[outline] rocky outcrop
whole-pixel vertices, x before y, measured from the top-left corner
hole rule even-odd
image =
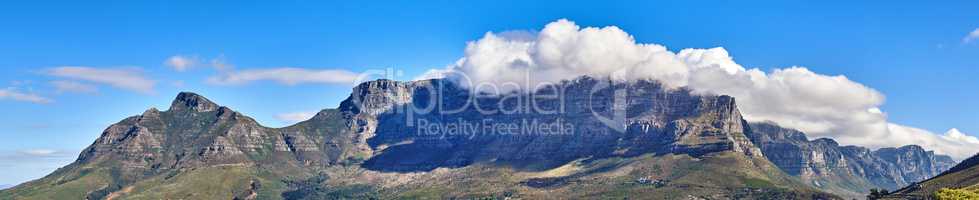
[[[432,80],[409,82],[381,80],[364,83],[356,87],[352,96],[341,104],[340,110],[353,114],[357,124],[363,125],[358,135],[363,135],[375,155],[365,165],[374,169],[399,171],[428,170],[438,167],[456,167],[478,162],[490,161],[520,166],[532,163],[537,167],[548,168],[586,157],[631,156],[647,153],[670,153],[700,156],[716,152],[731,151],[740,152],[748,156],[761,156],[761,151],[752,144],[744,134],[746,126],[733,98],[726,96],[701,96],[684,89],[669,89],[654,81],[618,83],[583,77],[529,93],[489,94],[474,93],[445,80]]]
[[[841,146],[833,140],[824,138],[809,140],[804,133],[794,130],[780,127],[772,123],[751,123],[749,136],[753,142],[761,148],[765,156],[777,166],[791,175],[800,177],[814,186],[824,188],[835,187],[857,193],[864,193],[872,188],[882,188],[893,190],[934,176],[952,167],[955,163],[950,157],[936,154],[915,145],[910,145],[897,148],[883,148],[875,150],[854,146]]]
[[[883,195],[880,199],[929,199],[934,198],[936,192],[942,189],[948,189],[965,190],[971,193],[979,192],[979,154],[965,160],[937,176],[918,183],[913,184],[896,191],[890,194]],[[959,198],[968,198],[960,196]]]
[[[329,111],[320,114],[309,123],[325,120],[332,121],[314,127],[298,126],[276,129],[261,126],[254,120],[226,107],[220,106],[197,94],[185,92],[179,94],[167,111],[149,109],[141,115],[128,118],[107,128],[94,143],[83,151],[74,165],[105,165],[119,171],[122,182],[134,181],[140,178],[177,170],[206,166],[235,165],[252,165],[266,163],[272,163],[297,166],[335,162],[339,160],[335,154],[343,151],[333,151],[323,138],[345,131],[341,120],[328,119]]]
[[[901,187],[933,177],[953,167],[956,163],[951,157],[943,155],[937,155],[932,151],[927,151],[921,147],[916,145],[909,145],[896,148],[882,148],[873,152],[875,156],[882,159],[887,163],[891,164],[894,176],[900,178],[894,178],[900,187]]]

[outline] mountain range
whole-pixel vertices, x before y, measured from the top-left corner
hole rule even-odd
[[[747,123],[731,96],[698,94],[684,88],[669,88],[655,81],[619,82],[582,77],[528,93],[485,94],[469,90],[448,80],[438,79],[405,82],[382,79],[359,84],[338,108],[322,110],[310,119],[284,128],[267,128],[249,117],[194,93],[180,92],[165,112],[153,108],[109,126],[74,162],[42,178],[0,191],[0,199],[225,199],[494,198],[538,199],[544,198],[733,199],[822,199],[861,198],[871,188],[897,189],[940,174],[956,164],[951,158],[914,146],[873,150],[855,146],[841,146],[831,139],[809,140],[804,133],[769,123]]]
[[[979,199],[979,154],[963,161],[945,172],[935,177],[918,183],[914,183],[892,193],[883,195],[880,199],[927,199],[931,198],[942,199]]]
[[[824,138],[809,140],[804,133],[795,130],[783,128],[771,123],[752,123],[750,126],[754,134],[750,134],[753,142],[761,147],[765,156],[781,169],[789,174],[799,178],[811,186],[838,194],[856,198],[864,195],[872,189],[884,189],[892,191],[913,183],[935,176],[951,168],[956,162],[949,156],[939,155],[915,145],[911,145],[895,148],[882,148],[875,150],[857,146],[840,146],[835,140]]]

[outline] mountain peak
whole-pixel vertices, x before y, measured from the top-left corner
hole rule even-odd
[[[218,110],[219,106],[208,99],[198,94],[190,92],[180,92],[177,96],[173,101],[171,105],[170,110],[191,110],[199,112],[204,112]]]

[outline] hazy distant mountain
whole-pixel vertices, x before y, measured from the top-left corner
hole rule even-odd
[[[601,198],[702,199],[838,199],[811,186],[833,185],[850,189],[848,182],[838,180],[832,164],[840,157],[808,156],[804,147],[860,157],[860,150],[796,136],[769,135],[771,129],[750,127],[742,118],[733,98],[726,96],[701,96],[684,89],[669,89],[654,81],[618,83],[584,77],[560,83],[560,90],[543,90],[515,97],[474,94],[444,79],[409,82],[379,80],[359,84],[338,109],[324,109],[311,119],[285,128],[267,128],[246,116],[193,93],[180,93],[166,112],[152,109],[111,126],[71,164],[45,177],[0,192],[0,199],[228,199],[421,198]],[[901,184],[941,167],[918,162],[926,157],[942,164],[945,158],[911,148],[890,153],[866,152],[872,162],[844,157],[850,176],[868,179],[860,184],[878,185],[872,173]],[[469,122],[500,124],[533,125],[509,132],[468,127]],[[531,104],[524,100],[561,92],[563,98],[545,98]],[[531,111],[528,106],[563,110],[554,114]],[[867,167],[874,163],[896,163],[897,169]],[[491,105],[513,112],[483,112]],[[432,108],[420,113],[417,108]],[[795,162],[813,165],[788,165]],[[891,157],[902,162],[888,162]],[[814,143],[827,143],[826,148]]]
[[[14,186],[15,185],[7,184],[0,184],[0,189],[4,189],[9,188]]]
[[[960,199],[979,199],[979,154],[963,161],[947,171],[936,177],[927,180],[901,189],[887,196],[882,199],[922,199],[933,198],[937,196],[944,197],[956,196]],[[946,198],[950,200],[955,198]]]
[[[916,145],[910,145],[897,148],[883,148],[875,150],[854,146],[841,146],[833,140],[824,138],[809,140],[804,133],[794,130],[780,127],[771,123],[751,123],[749,136],[753,142],[761,148],[765,156],[786,173],[800,178],[809,185],[849,197],[862,197],[867,194],[870,189],[880,188],[892,191],[916,182],[935,176],[956,164],[949,156],[937,155]]]

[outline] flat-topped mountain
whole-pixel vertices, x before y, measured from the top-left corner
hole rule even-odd
[[[374,133],[364,133],[373,136],[368,142],[375,149],[380,151],[366,163],[367,168],[396,171],[429,170],[439,167],[454,167],[489,161],[533,168],[537,170],[553,168],[577,159],[589,158],[593,159],[617,156],[635,156],[649,153],[668,154],[684,154],[696,157],[711,153],[728,151],[740,153],[747,157],[761,157],[760,150],[745,137],[745,125],[732,97],[725,96],[695,96],[684,90],[668,90],[658,83],[645,81],[628,84],[611,84],[587,77],[562,84],[565,88],[557,90],[544,89],[533,94],[514,94],[510,96],[474,96],[470,91],[440,80],[405,83],[384,80],[365,84],[354,89],[355,96],[342,104],[340,109],[365,114],[365,122],[378,124]],[[366,108],[361,112],[352,104],[362,98]],[[420,109],[428,102],[439,102],[432,110]],[[537,98],[544,94],[550,95],[561,91],[560,98]],[[613,118],[617,114],[622,117],[618,120],[602,121],[602,117]],[[592,92],[599,84],[609,84],[607,88]],[[502,125],[516,126],[516,129],[489,127]],[[614,96],[616,90],[628,91],[626,95]],[[372,115],[381,109],[395,111]],[[455,131],[450,126],[461,127]]]
[[[839,197],[819,190],[824,183],[850,189],[848,182],[824,177],[837,177],[835,161],[832,152],[857,155],[859,151],[818,140],[809,142],[803,135],[747,123],[742,117],[733,97],[695,94],[685,88],[668,88],[655,81],[619,82],[583,77],[533,91],[497,94],[471,91],[445,79],[406,82],[381,80],[360,83],[337,109],[324,109],[310,119],[284,128],[263,127],[251,118],[193,93],[180,93],[167,111],[151,109],[110,126],[72,163],[43,178],[0,191],[0,199],[228,199],[445,198],[599,198],[704,199],[835,199]],[[915,149],[867,150],[872,156],[844,158],[850,177],[866,178],[866,184],[905,184],[941,168],[945,158]],[[822,156],[809,153],[818,149]]]

